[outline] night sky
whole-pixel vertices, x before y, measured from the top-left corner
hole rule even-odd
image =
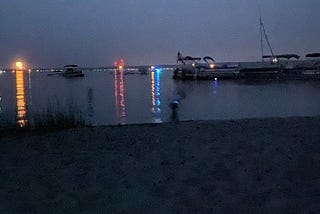
[[[10,67],[17,58],[27,62],[29,67],[57,67],[72,63],[82,66],[102,66],[111,65],[115,59],[123,58],[129,65],[158,64],[175,64],[177,51],[181,51],[184,55],[201,56],[210,55],[218,61],[235,61],[260,60],[259,16],[261,13],[272,46],[276,54],[295,53],[302,56],[310,52],[320,52],[320,0],[314,0],[0,0],[0,68]]]

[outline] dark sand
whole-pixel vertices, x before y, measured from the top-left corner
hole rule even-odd
[[[85,128],[58,131],[0,132],[0,213],[173,213],[320,213],[320,117],[309,118],[261,119],[226,121],[195,121],[174,123]]]

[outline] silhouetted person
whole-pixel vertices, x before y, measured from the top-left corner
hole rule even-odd
[[[179,120],[178,113],[178,109],[180,104],[180,100],[178,99],[174,99],[173,101],[169,103],[169,107],[170,107],[172,111],[171,116],[171,121],[176,122],[180,121]]]

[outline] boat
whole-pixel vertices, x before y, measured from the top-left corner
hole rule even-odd
[[[53,72],[48,74],[48,76],[61,76],[70,78],[75,77],[84,77],[84,74],[82,70],[78,66],[78,65],[71,64],[63,67],[64,69],[62,70]]]
[[[201,59],[202,58],[197,57],[193,57],[189,56],[183,57],[181,53],[179,51],[178,53],[177,62],[178,64],[174,71],[174,75],[173,78],[175,79],[179,78],[184,79],[195,79],[196,77],[197,72],[196,70],[198,66]],[[196,66],[197,64],[197,67]]]
[[[305,57],[308,58],[319,58],[320,57],[320,53],[309,53],[308,55],[307,53]]]
[[[174,73],[173,78],[176,79],[217,79],[215,78],[224,79],[232,79],[237,75],[238,71],[238,63],[216,63],[212,57],[208,56],[202,57],[204,58],[198,57],[193,57],[189,56],[183,57],[179,51],[177,60],[178,64],[173,73]]]
[[[217,79],[249,79],[253,80],[260,79],[269,80],[267,79],[286,80],[293,80],[320,79],[320,59],[316,59],[320,56],[320,54],[317,53],[313,54],[307,54],[306,59],[300,60],[300,56],[296,54],[266,55],[263,56],[263,61],[251,62],[225,63],[217,63],[212,57],[203,57],[205,58],[186,56],[188,57],[179,57],[178,63],[173,72],[173,79]]]
[[[62,76],[67,77],[84,77],[84,73],[83,72],[78,66],[79,65],[67,65],[65,66],[64,67],[64,73],[63,71]]]
[[[320,53],[310,53],[305,55],[306,59],[299,62],[295,65],[296,70],[300,71],[304,76],[311,76],[309,77],[319,76],[320,74]]]
[[[253,79],[277,79],[288,80],[297,79],[295,80],[303,79],[320,79],[320,53],[312,53],[305,55],[306,59],[300,60],[300,56],[296,54],[286,54],[276,55],[273,50],[269,41],[261,16],[260,17],[260,36],[262,59],[261,61],[253,62],[225,63],[216,63],[214,59],[210,57],[204,57],[201,63],[202,58],[196,57],[183,57],[181,53],[178,51],[177,62],[177,66],[173,73],[173,78],[176,79]],[[264,55],[264,41],[265,41],[271,54],[269,55]]]

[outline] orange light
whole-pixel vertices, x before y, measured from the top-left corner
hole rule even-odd
[[[215,64],[210,64],[210,68],[213,69],[215,66]]]
[[[121,65],[119,65],[119,69],[122,69],[124,67]]]
[[[24,69],[23,68],[23,63],[21,61],[17,61],[16,63],[16,67],[20,70]]]

